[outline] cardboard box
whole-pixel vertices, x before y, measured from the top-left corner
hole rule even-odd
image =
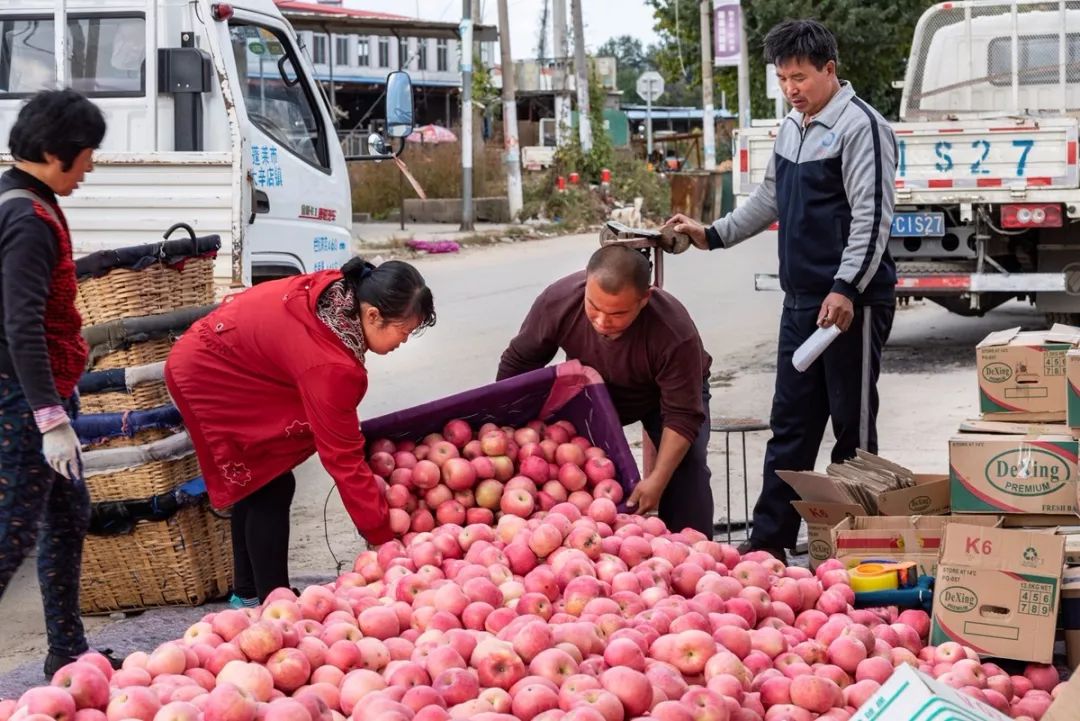
[[[1080,350],[1071,350],[1067,352],[1066,365],[1066,425],[1073,428],[1080,428]]]
[[[1080,568],[1067,568],[1064,573],[1062,585],[1060,619],[1065,638],[1067,659],[1070,667],[1075,668],[1080,666]],[[1076,706],[1080,709],[1080,703]]]
[[[914,474],[915,486],[885,492],[876,497],[877,509],[872,509],[861,506],[861,515],[938,515],[947,514],[950,509],[950,477],[943,474]],[[778,471],[778,475],[795,490],[803,501],[832,504],[861,505],[844,490],[841,480],[825,474],[813,472]]]
[[[808,552],[810,569],[815,569],[822,562],[835,556],[832,531],[834,526],[850,516],[861,515],[864,511],[861,506],[853,504],[811,502],[807,501],[796,501],[791,504],[806,522],[808,530]]]
[[[851,718],[851,721],[1009,721],[1010,717],[998,711],[989,705],[964,694],[953,688],[937,681],[905,664],[901,664],[877,692],[860,707]]]
[[[1080,530],[1075,526],[1068,526],[1066,527],[1057,527],[1056,534],[1065,537],[1065,564],[1071,566],[1080,565]]]
[[[1051,705],[1042,717],[1042,721],[1076,721],[1078,714],[1077,710],[1080,706],[1080,671],[1075,664],[1070,663],[1070,667],[1075,669],[1065,686],[1059,693],[1058,697]]]
[[[1049,331],[1023,332],[1018,327],[992,333],[977,345],[976,350],[979,384],[980,410],[986,420],[1064,421],[1066,416],[1066,353],[1080,344],[1080,328],[1055,324]]]
[[[1080,437],[1080,428],[1072,428],[1063,423],[1043,423],[992,421],[974,419],[961,422],[958,430],[963,433],[1001,434],[1010,435],[1068,435],[1076,438]]]
[[[1070,436],[1039,436],[966,434],[953,437],[949,442],[951,506],[953,513],[988,513],[1077,514],[1077,459],[1078,441]]]
[[[1051,663],[1058,611],[1064,559],[1064,538],[1051,533],[994,528],[953,523],[946,526],[935,586],[931,643],[937,645],[952,640],[971,647],[982,655],[1042,663]]]
[[[919,575],[936,575],[941,546],[946,525],[959,522],[969,525],[996,526],[1002,521],[999,516],[886,516],[870,517],[847,517],[832,528],[832,544],[835,549],[835,557],[850,568],[870,559],[917,563]]]

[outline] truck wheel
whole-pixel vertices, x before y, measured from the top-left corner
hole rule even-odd
[[[1045,322],[1048,327],[1052,326],[1057,323],[1073,326],[1080,326],[1080,313],[1053,312],[1045,314]]]

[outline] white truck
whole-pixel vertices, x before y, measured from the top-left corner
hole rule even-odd
[[[1080,115],[1080,2],[992,2],[964,0],[937,4],[926,11],[917,24],[903,86],[899,123],[893,123],[898,143],[895,213],[889,247],[899,274],[897,296],[927,298],[960,315],[980,315],[1013,298],[1028,300],[1051,321],[1080,321],[1080,235],[1074,232],[1080,213],[1080,167],[1078,163],[1078,119]],[[754,128],[737,132],[733,190],[740,196],[747,196],[762,179],[772,150],[775,129]],[[755,286],[763,291],[779,288],[775,275],[758,275]]]
[[[175,222],[187,222],[199,235],[220,234],[222,247],[215,274],[219,282],[238,287],[269,278],[338,267],[351,257],[352,207],[346,160],[335,133],[329,105],[292,28],[272,0],[239,0],[229,3],[206,0],[0,0],[0,166],[12,163],[5,142],[22,102],[39,89],[68,86],[89,96],[105,113],[108,129],[91,173],[76,194],[62,200],[77,254],[153,241]],[[412,95],[409,75],[398,72],[387,77],[386,136],[372,135],[366,159],[388,158],[401,149],[412,125]]]

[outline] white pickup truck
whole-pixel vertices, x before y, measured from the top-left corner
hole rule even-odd
[[[1014,297],[1030,301],[1052,321],[1080,321],[1080,236],[1073,233],[1080,215],[1080,166],[1078,162],[1078,119],[1080,115],[1080,2],[991,2],[964,0],[939,4],[928,9],[917,23],[903,88],[899,123],[893,124],[898,142],[896,204],[889,249],[898,267],[898,296],[926,298],[962,315],[980,315]],[[776,129],[754,128],[737,132],[734,193],[745,198],[762,180],[772,148]],[[763,291],[779,288],[775,275],[758,275],[755,286]]]
[[[221,284],[246,285],[267,278],[338,267],[351,257],[352,206],[346,159],[335,134],[330,107],[290,24],[271,0],[0,0],[0,167],[11,162],[4,145],[24,98],[45,87],[69,86],[89,96],[104,112],[108,128],[93,171],[76,194],[61,201],[71,226],[76,254],[154,241],[172,224],[185,221],[199,234],[220,234],[223,243],[215,274]],[[399,152],[412,126],[412,92],[408,74],[392,72],[386,84],[386,135],[369,138],[369,154],[355,159],[389,158],[389,143]]]

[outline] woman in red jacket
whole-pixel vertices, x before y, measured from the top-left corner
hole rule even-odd
[[[376,267],[356,257],[338,271],[325,271],[268,282],[226,298],[222,305],[187,331],[170,352],[165,371],[167,385],[190,433],[213,506],[220,508],[232,506],[232,536],[234,556],[234,598],[253,606],[277,587],[288,586],[289,511],[295,488],[294,468],[316,451],[335,482],[345,507],[358,530],[372,546],[391,539],[386,500],[366,462],[356,409],[368,387],[364,353],[387,354],[403,344],[412,333],[436,323],[432,295],[418,271],[407,263],[392,260]]]

